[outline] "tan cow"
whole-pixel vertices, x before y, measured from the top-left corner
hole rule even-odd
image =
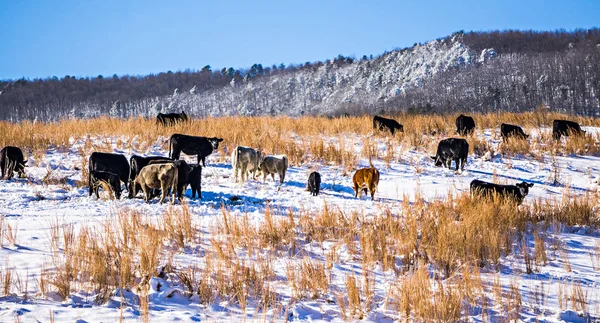
[[[265,182],[268,175],[270,174],[274,182],[274,174],[278,174],[280,181],[278,185],[278,190],[279,192],[282,183],[283,183],[288,166],[288,158],[284,155],[271,155],[263,158],[258,167],[258,172],[263,175],[263,182]]]
[[[232,168],[234,176],[234,181],[237,182],[238,180],[238,173],[241,172],[241,179],[243,183],[246,180],[248,171],[252,174],[252,179],[256,179],[256,173],[258,170],[259,163],[262,159],[263,155],[259,150],[248,147],[241,146],[237,146],[233,151],[231,157]]]
[[[371,167],[357,170],[353,177],[353,181],[355,193],[355,197],[358,197],[360,190],[364,190],[364,194],[367,194],[367,189],[369,190],[373,201],[374,199],[374,195],[378,185],[380,175],[378,170],[371,165]]]
[[[151,196],[151,189],[161,189],[162,193],[160,203],[163,203],[170,189],[172,193],[172,203],[175,202],[178,180],[178,171],[176,166],[172,163],[166,164],[154,164],[143,167],[135,179],[134,184],[134,197],[137,193],[137,184],[141,187],[145,196],[145,201],[149,203]]]

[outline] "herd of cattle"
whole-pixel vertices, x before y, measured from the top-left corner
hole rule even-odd
[[[186,189],[190,184],[193,199],[197,196],[201,199],[201,186],[202,168],[205,164],[205,158],[218,148],[222,138],[193,136],[181,134],[173,134],[169,140],[169,156],[155,156],[145,157],[134,155],[128,161],[124,155],[113,153],[94,152],[90,155],[88,165],[88,183],[90,196],[94,193],[99,198],[99,188],[106,184],[114,192],[115,198],[120,199],[123,182],[127,189],[129,198],[134,198],[142,190],[146,203],[157,194],[155,190],[160,190],[161,194],[160,203],[163,203],[170,191],[172,204],[176,198],[181,200]],[[263,174],[263,182],[270,174],[274,182],[276,173],[279,178],[278,191],[284,181],[289,162],[285,155],[274,155],[266,156],[259,150],[250,147],[238,146],[232,151],[231,160],[234,179],[236,183],[240,173],[242,182],[246,180],[249,173],[254,180],[257,174]],[[448,138],[440,141],[435,156],[431,156],[436,167],[444,166],[450,169],[453,160],[456,171],[465,169],[470,144],[463,138]],[[512,185],[502,185],[476,180],[470,183],[470,193],[514,199],[519,205],[534,184],[523,182]],[[25,177],[24,169],[27,163],[20,148],[8,145],[1,150],[0,163],[2,178],[10,180],[15,172],[21,177]],[[379,181],[379,171],[370,163],[370,167],[357,170],[353,176],[353,187],[357,198],[362,190],[365,195],[369,192],[373,201]],[[559,140],[561,136],[580,135],[585,133],[576,122],[564,120],[553,120],[553,138]],[[404,132],[404,127],[395,120],[376,116],[373,119],[373,127],[382,131],[388,131],[393,135],[397,132]],[[472,117],[461,115],[456,120],[456,132],[463,137],[475,131],[475,123]],[[518,125],[502,124],[500,128],[503,139],[513,137],[525,140],[529,137]],[[166,126],[189,120],[183,111],[181,114],[158,114],[157,123]],[[308,178],[307,189],[315,196],[319,194],[322,179],[318,172],[312,172]],[[187,155],[197,155],[197,165],[189,164],[184,160],[179,160],[181,152]]]

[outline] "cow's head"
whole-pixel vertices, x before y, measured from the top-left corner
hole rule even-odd
[[[516,185],[519,189],[522,197],[525,197],[527,194],[528,196],[529,188],[531,187],[535,184],[532,183],[522,182],[521,183],[517,183]]]
[[[26,176],[24,169],[25,168],[28,161],[29,160],[24,160],[23,162],[19,163],[17,163],[15,171],[18,172],[19,177],[21,178],[25,178]]]
[[[435,166],[439,167],[443,165],[445,161],[442,157],[438,156],[430,156],[435,162]]]
[[[222,142],[223,140],[222,138],[212,137],[213,138],[208,138],[209,141],[214,150],[217,150],[218,148],[219,142]]]
[[[111,183],[112,188],[114,192],[116,200],[121,198],[122,190],[121,185],[119,180],[117,178],[116,182]]]

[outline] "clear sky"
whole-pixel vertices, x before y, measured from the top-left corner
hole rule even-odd
[[[325,60],[339,55],[359,57],[399,48],[449,35],[458,30],[532,29],[541,30],[587,28],[600,26],[600,0],[464,0],[433,1],[371,0],[320,0],[272,0],[176,0],[170,1],[134,0],[0,0],[0,79],[30,78],[72,75],[77,76],[143,75],[153,73],[201,68],[208,64],[215,70],[224,67],[247,68],[256,62],[264,65],[299,63]]]

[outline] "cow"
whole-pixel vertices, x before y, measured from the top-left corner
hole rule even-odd
[[[141,169],[147,165],[151,161],[159,160],[165,162],[173,160],[169,158],[162,156],[152,156],[144,157],[136,155],[132,155],[129,160],[130,164],[130,168],[128,190],[128,198],[134,198],[133,192],[134,190],[132,186],[135,178]]]
[[[472,133],[475,129],[475,123],[472,117],[461,114],[458,118],[457,116],[456,123],[457,133],[462,136],[467,136],[467,135]]]
[[[508,124],[502,123],[501,126],[501,134],[503,138],[504,141],[508,140],[509,137],[513,137],[525,140],[530,136],[526,135],[521,127],[519,126]]]
[[[99,197],[99,188],[102,182],[106,182],[110,187],[114,193],[115,199],[120,199],[122,190],[119,177],[115,174],[110,172],[100,171],[94,171],[94,170],[90,172],[90,178],[89,176],[91,182],[90,186],[98,199]],[[89,195],[90,197],[92,194],[92,190],[90,190]]]
[[[148,165],[163,164],[171,163],[176,166],[177,170],[177,195],[180,201],[182,200],[184,194],[188,184],[188,176],[190,172],[190,167],[185,160],[179,160],[175,161],[171,160],[162,160],[153,160],[149,161]]]
[[[396,130],[400,131],[398,132],[403,132],[403,125],[399,124],[396,120],[386,118],[378,116],[374,116],[373,119],[373,128],[382,131],[390,131],[391,134],[394,135]]]
[[[503,185],[486,182],[479,180],[473,180],[470,184],[470,192],[473,197],[480,196],[488,198],[492,198],[495,196],[501,198],[505,198],[514,200],[519,206],[523,201],[526,195],[527,196],[529,192],[529,188],[533,187],[533,183],[522,182],[515,185]]]
[[[436,155],[431,157],[435,162],[435,166],[445,166],[450,170],[452,161],[454,160],[456,165],[456,172],[460,167],[463,171],[467,160],[469,148],[469,144],[465,139],[459,138],[449,138],[443,140],[439,142],[437,149]]]
[[[248,147],[241,146],[237,146],[233,151],[231,157],[232,168],[235,182],[239,181],[238,180],[238,173],[241,172],[241,179],[243,183],[246,180],[248,171],[252,173],[252,179],[256,179],[256,172],[258,169],[258,165],[262,158],[262,153],[258,150]]]
[[[171,126],[176,124],[180,122],[186,122],[189,120],[187,115],[186,115],[184,111],[180,112],[182,113],[168,113],[166,114],[160,113],[157,115],[157,119],[156,123],[163,126]]]
[[[318,196],[320,188],[321,181],[321,177],[319,173],[315,171],[311,173],[310,174],[308,180],[308,189],[313,196]]]
[[[205,160],[206,156],[210,155],[213,151],[218,149],[219,142],[223,142],[223,138],[209,137],[202,137],[179,134],[174,134],[170,137],[169,144],[169,155],[171,159],[178,160],[181,152],[182,152],[188,155],[197,155],[197,164],[199,164],[202,159],[202,165],[205,166]]]
[[[20,148],[13,146],[5,146],[0,152],[0,160],[1,178],[11,180],[15,172],[17,172],[19,177],[26,177],[24,170],[28,161],[29,160],[24,160],[23,154]]]
[[[575,122],[566,120],[553,120],[553,138],[556,140],[560,140],[561,136],[569,136],[570,134],[579,135],[585,135],[585,131],[581,129],[579,124]]]
[[[355,193],[355,198],[358,198],[359,192],[362,190],[366,196],[367,193],[367,188],[370,193],[373,201],[374,199],[374,195],[377,189],[378,184],[380,175],[379,171],[371,164],[369,168],[364,168],[357,170],[353,176],[353,186]]]
[[[258,168],[258,172],[263,175],[263,182],[265,182],[268,175],[270,174],[274,182],[274,174],[278,173],[280,181],[278,185],[278,192],[280,189],[281,185],[284,181],[286,172],[288,167],[288,160],[287,156],[283,155],[271,155],[263,158],[259,164]]]
[[[126,186],[128,185],[130,170],[130,166],[125,156],[120,154],[98,152],[94,152],[89,156],[88,169],[88,184],[90,192],[90,196],[93,189],[91,175],[93,171],[101,171],[113,173],[118,176],[119,180],[123,182]]]
[[[197,193],[199,199],[202,199],[201,192],[201,182],[202,170],[202,166],[198,165],[189,165],[190,167],[190,171],[188,175],[188,182],[191,188],[192,193],[190,198],[194,199]]]
[[[161,196],[160,203],[163,203],[170,189],[172,195],[171,202],[175,204],[177,186],[178,184],[178,177],[177,168],[174,163],[166,163],[164,164],[158,164],[148,165],[141,169],[141,170],[134,180],[134,196],[137,195],[137,185],[139,185],[143,191],[145,196],[145,200],[148,204],[151,197],[151,189],[161,189]]]

